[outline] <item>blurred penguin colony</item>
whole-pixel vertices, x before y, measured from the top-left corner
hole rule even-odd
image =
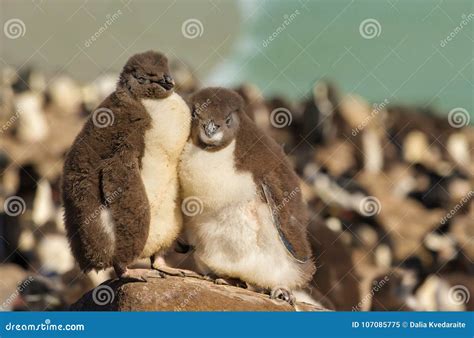
[[[441,119],[431,109],[400,105],[387,100],[371,104],[359,96],[339,92],[330,82],[318,81],[308,97],[294,103],[283,97],[264,98],[259,88],[249,83],[235,89],[247,100],[247,110],[258,126],[272,136],[285,150],[301,178],[302,190],[312,216],[309,235],[318,269],[307,293],[329,309],[355,311],[386,310],[474,310],[474,129],[465,122],[469,115],[453,116],[464,111],[453,111],[449,118]],[[65,237],[59,189],[64,156],[86,119],[95,113],[94,109],[115,87],[117,74],[103,75],[85,86],[64,75],[49,78],[34,69],[17,73],[14,69],[4,68],[1,72],[0,121],[0,310],[64,310],[86,292],[112,276],[111,272],[82,274],[76,266]],[[201,86],[189,68],[176,60],[171,70],[177,83],[177,91],[185,97]],[[288,192],[290,200],[295,192]]]

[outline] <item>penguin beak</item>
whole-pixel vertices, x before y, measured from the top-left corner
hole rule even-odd
[[[174,79],[170,76],[166,74],[165,74],[162,79],[158,81],[158,84],[165,89],[168,90],[172,89],[175,85]]]
[[[203,126],[205,135],[209,138],[211,138],[215,135],[219,128],[219,126],[215,124],[212,120],[210,120]]]

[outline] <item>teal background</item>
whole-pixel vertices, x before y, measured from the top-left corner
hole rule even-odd
[[[333,80],[346,91],[355,92],[375,102],[381,102],[387,98],[391,103],[398,101],[436,107],[446,112],[455,107],[463,107],[473,114],[474,82],[473,60],[474,54],[474,19],[470,21],[445,47],[441,47],[441,41],[460,23],[463,14],[467,16],[474,11],[474,1],[424,1],[416,0],[382,1],[366,0],[358,1],[311,1],[302,3],[287,1],[274,1],[266,7],[260,8],[245,27],[234,51],[232,60],[227,63],[233,66],[249,59],[245,67],[231,76],[233,84],[248,79],[262,87],[267,94],[286,93],[296,97],[306,95],[316,79],[327,78]],[[359,24],[367,18],[375,18],[381,25],[381,35],[372,39],[364,39],[359,33]],[[300,13],[292,22],[267,48],[263,48],[261,42],[282,23],[284,14],[292,14],[296,8]],[[255,45],[262,51],[253,59]]]
[[[16,40],[0,38],[0,66],[11,65],[18,67],[33,64],[52,75],[65,71],[81,81],[88,81],[105,72],[117,73],[130,54],[147,49],[158,49],[191,65],[204,85],[235,85],[245,82],[254,82],[268,95],[281,94],[296,98],[307,96],[316,80],[323,78],[331,79],[345,91],[359,94],[374,102],[409,103],[435,107],[441,115],[456,107],[464,108],[474,117],[474,20],[471,20],[444,48],[440,44],[470,13],[474,13],[474,0],[388,0],[252,1],[194,0],[180,1],[116,0],[112,1],[46,0],[2,0],[0,4],[1,24],[10,18],[21,18],[26,24],[26,35]],[[92,46],[86,48],[83,43],[105,22],[107,14],[112,14],[119,9],[123,12],[118,21],[109,27]],[[202,36],[188,40],[181,33],[181,24],[188,18],[196,18],[203,23]],[[364,39],[359,32],[359,23],[368,18],[376,19],[381,25],[380,35],[372,39]],[[265,48],[262,42],[284,23],[284,16],[296,12],[300,14]]]

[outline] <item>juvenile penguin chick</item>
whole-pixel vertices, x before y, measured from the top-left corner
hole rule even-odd
[[[86,272],[93,269],[100,270],[113,266],[118,276],[141,278],[137,271],[127,270],[127,266],[138,258],[151,257],[153,267],[158,268],[154,261],[155,256],[170,246],[181,230],[182,218],[179,207],[177,165],[180,154],[189,136],[191,115],[188,107],[179,95],[173,92],[174,82],[170,75],[166,57],[159,53],[150,51],[132,56],[123,69],[116,89],[93,113],[74,142],[66,158],[64,169],[62,192],[65,210],[65,224],[72,251],[82,270]]]
[[[244,111],[244,101],[236,92],[221,88],[206,88],[192,95],[189,103],[192,110],[191,136],[182,154],[179,169],[179,174],[183,196],[183,210],[186,215],[184,225],[188,240],[195,248],[195,259],[201,273],[211,273],[221,277],[238,279],[260,289],[270,290],[272,298],[279,298],[290,302],[294,300],[291,291],[304,286],[311,278],[315,270],[310,248],[306,235],[307,217],[298,179],[280,147],[259,129]],[[196,202],[202,207],[196,212],[187,212],[187,203]]]

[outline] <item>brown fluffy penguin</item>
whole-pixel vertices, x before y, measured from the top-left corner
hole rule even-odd
[[[182,218],[178,201],[178,188],[177,165],[180,154],[189,136],[191,116],[188,107],[181,97],[173,91],[174,81],[170,76],[166,57],[154,50],[132,56],[122,71],[116,90],[93,113],[76,139],[66,158],[64,169],[62,192],[65,211],[65,223],[72,251],[82,270],[100,270],[112,266],[120,277],[142,277],[138,271],[127,270],[127,266],[138,258],[152,257],[152,267],[159,268],[154,262],[155,254],[160,254],[172,244],[181,229]]]
[[[302,197],[298,179],[280,146],[257,127],[244,110],[244,101],[236,92],[221,88],[206,88],[192,95],[189,102],[192,110],[191,136],[181,156],[179,174],[183,196],[183,210],[186,215],[184,225],[188,240],[195,248],[195,260],[202,273],[216,275],[220,277],[238,279],[260,289],[271,290],[271,297],[293,302],[292,290],[305,286],[311,278],[315,270],[306,231],[307,221],[306,210]],[[186,204],[192,202],[199,207],[191,210]]]

